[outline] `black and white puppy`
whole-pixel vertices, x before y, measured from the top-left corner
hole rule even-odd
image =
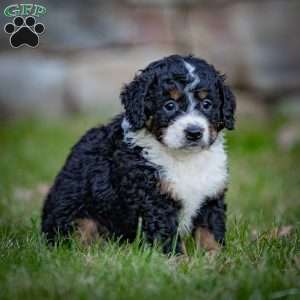
[[[234,129],[235,99],[229,87],[223,83],[225,78],[204,60],[189,56],[172,55],[152,63],[134,77],[133,81],[124,87],[121,93],[121,100],[126,112],[118,116],[107,125],[89,130],[73,148],[64,166],[58,175],[45,201],[42,217],[42,231],[50,242],[54,242],[58,233],[64,237],[77,228],[83,238],[88,241],[100,235],[114,236],[131,242],[136,236],[139,223],[149,243],[160,242],[166,254],[175,249],[177,254],[183,251],[180,239],[191,232],[199,245],[209,250],[215,249],[225,243],[225,211],[224,194],[226,190],[228,174],[227,169],[227,159],[223,144],[224,140],[221,129]]]

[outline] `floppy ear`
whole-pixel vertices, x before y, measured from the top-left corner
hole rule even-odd
[[[153,75],[145,73],[140,74],[135,76],[132,82],[124,86],[121,92],[121,101],[125,109],[125,115],[131,126],[135,130],[139,129],[143,127],[146,120],[145,109],[145,97],[147,96],[148,90],[150,86],[153,81]]]
[[[235,97],[231,90],[228,86],[224,84],[225,78],[224,74],[219,81],[219,86],[221,99],[222,101],[221,110],[222,122],[224,126],[225,127],[230,130],[234,130],[235,119],[235,115],[234,117],[236,106],[236,102]]]

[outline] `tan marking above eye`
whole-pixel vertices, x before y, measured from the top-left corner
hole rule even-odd
[[[201,90],[197,92],[197,95],[199,99],[204,100],[206,97],[207,99],[208,93],[208,91],[206,90]]]
[[[182,95],[181,92],[176,89],[173,89],[169,91],[169,93],[170,97],[174,100],[178,100],[181,96]]]

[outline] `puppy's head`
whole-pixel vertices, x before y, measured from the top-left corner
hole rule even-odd
[[[231,130],[234,128],[235,97],[228,86],[224,84],[225,77],[219,74],[212,65],[208,64],[203,60],[190,56],[185,57],[174,55],[152,63],[136,75],[132,82],[125,86],[121,93],[121,99],[125,109],[126,118],[130,125],[131,129],[135,131],[144,128],[153,135],[159,141],[166,146],[173,149],[208,148],[216,139],[220,131],[224,128]]]

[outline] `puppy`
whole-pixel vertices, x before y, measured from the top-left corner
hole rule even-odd
[[[197,244],[208,250],[215,250],[225,243],[225,213],[226,207],[224,200],[228,176],[226,154],[224,150],[222,129],[226,128],[230,130],[234,129],[235,97],[228,86],[224,84],[225,78],[204,60],[189,56],[172,55],[152,63],[134,77],[133,81],[126,85],[121,92],[121,100],[126,112],[119,115],[107,125],[90,129],[72,149],[67,161],[58,175],[45,201],[42,216],[42,230],[49,242],[54,242],[57,235],[68,236],[74,229],[81,233],[82,238],[87,242],[99,236],[117,237],[123,240],[134,241],[139,223],[148,243],[160,242],[165,253],[182,253],[183,249],[180,241],[186,234],[193,234]]]

